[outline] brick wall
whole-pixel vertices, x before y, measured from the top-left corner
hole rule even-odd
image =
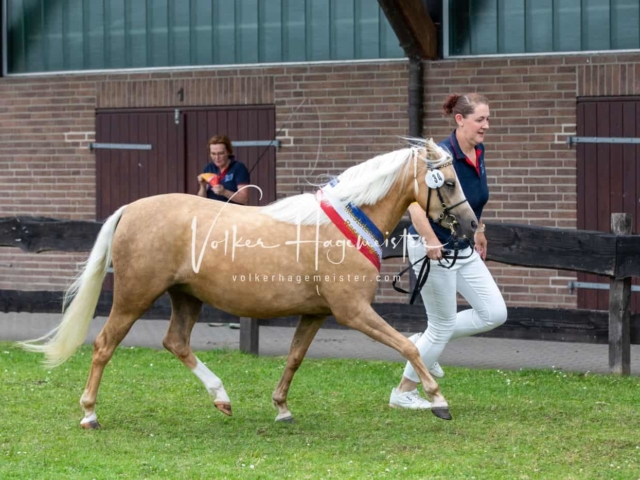
[[[88,140],[92,140],[94,129],[94,111],[96,103],[95,83],[81,76],[53,79],[0,79],[0,217],[16,214],[92,220],[95,211],[94,188],[95,182],[94,159],[87,149]],[[68,286],[68,277],[72,275],[77,263],[83,260],[83,256],[57,253],[34,255],[23,254],[18,249],[0,248],[0,289],[60,290]]]
[[[85,147],[94,135],[95,108],[211,105],[276,104],[278,135],[283,145],[277,155],[277,184],[280,197],[311,190],[307,182],[318,183],[356,163],[401,146],[399,138],[408,131],[407,104],[408,71],[406,62],[384,62],[96,75],[8,78],[0,80],[0,216],[22,214],[93,220],[95,212],[95,158]],[[502,221],[574,228],[576,224],[576,152],[567,148],[565,138],[575,132],[577,95],[630,95],[640,93],[640,54],[610,54],[437,61],[425,63],[425,135],[440,139],[449,134],[453,126],[439,114],[440,103],[449,92],[479,91],[489,97],[492,110],[491,130],[487,138],[487,168],[491,184],[491,200],[485,214],[487,221]],[[0,289],[64,289],[84,255],[51,254],[29,255],[14,249],[0,248]],[[575,306],[576,296],[569,294],[565,284],[576,276],[569,272],[524,269],[490,264],[509,305]],[[391,290],[390,283],[380,286],[378,301],[404,301]],[[391,275],[401,269],[400,260],[386,262],[381,273]],[[177,91],[183,88],[184,102],[178,102]]]

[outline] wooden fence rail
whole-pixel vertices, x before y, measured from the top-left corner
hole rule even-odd
[[[486,234],[491,247],[488,253],[488,260],[519,266],[576,271],[623,278],[640,275],[640,235],[618,235],[599,232],[510,224],[488,224]],[[48,251],[77,252],[91,250],[101,226],[100,222],[62,220],[40,217],[0,217],[0,247],[16,247],[26,252],[37,253]],[[402,238],[410,224],[404,219],[396,228],[389,240],[383,247],[383,258],[402,257]]]
[[[507,324],[485,335],[490,336],[604,343],[610,341],[610,367],[614,373],[629,374],[629,343],[640,343],[640,320],[629,312],[630,285],[629,277],[640,276],[640,236],[627,234],[630,230],[619,229],[614,233],[609,233],[509,224],[488,224],[486,233],[490,246],[487,260],[518,266],[575,271],[608,276],[611,280],[610,311],[607,318],[607,312],[510,307]],[[38,217],[0,217],[0,246],[16,247],[26,252],[62,251],[67,252],[90,251],[101,226],[99,222],[62,220]],[[59,311],[60,292],[30,292],[0,291],[0,311]],[[402,331],[415,331],[424,329],[425,319],[423,307],[398,304],[377,304],[373,307],[393,326]],[[383,258],[397,258],[403,255],[403,239],[410,224],[406,220],[401,222],[383,248]],[[255,353],[258,349],[258,331],[256,323],[242,318],[241,349]],[[215,319],[230,321],[231,316],[206,307],[202,316],[209,321]],[[168,316],[168,304],[154,308],[146,317]],[[260,323],[274,325],[294,325],[296,319],[272,319]],[[98,307],[98,315],[110,305],[109,293],[105,292]],[[327,326],[338,326],[330,318]]]

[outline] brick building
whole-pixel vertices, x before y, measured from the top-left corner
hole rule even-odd
[[[274,53],[269,38],[257,38],[258,54],[253,59],[243,37],[236,36],[234,58],[192,53],[203,30],[195,28],[172,36],[170,26],[165,58],[153,46],[153,29],[142,35],[148,42],[143,60],[136,61],[139,37],[123,33],[121,65],[115,59],[117,39],[106,40],[109,23],[96,28],[95,11],[87,9],[79,35],[56,35],[47,18],[73,18],[74,12],[54,9],[36,18],[17,0],[7,0],[4,75],[0,82],[0,216],[27,215],[93,220],[108,212],[101,197],[107,189],[98,162],[116,162],[115,157],[102,157],[87,147],[96,140],[98,115],[126,112],[222,111],[263,106],[271,107],[274,117],[267,136],[281,141],[271,160],[277,197],[306,192],[326,174],[335,175],[356,163],[403,146],[400,137],[408,134],[409,64],[378,2],[363,0],[369,16],[358,16],[357,8],[344,14],[357,38],[349,47],[339,48],[347,43],[330,13],[326,15],[331,40],[311,42],[309,32],[302,53],[290,54],[298,42],[293,27],[280,35],[282,50]],[[496,22],[487,22],[487,12],[495,2],[426,2],[440,34],[440,58],[423,60],[424,136],[441,139],[453,128],[439,113],[440,103],[449,92],[479,91],[491,99],[492,119],[486,145],[491,194],[485,220],[574,228],[607,229],[608,213],[623,208],[639,217],[640,168],[636,172],[634,147],[608,151],[612,160],[595,167],[589,151],[567,148],[567,136],[589,133],[589,118],[607,116],[609,128],[597,127],[599,136],[637,136],[637,131],[621,131],[631,115],[640,114],[633,97],[640,95],[640,50],[638,18],[640,6],[628,2],[627,8],[636,10],[634,25],[608,2],[595,2],[600,10],[578,9],[581,27],[577,49],[562,33],[569,14],[550,7],[550,11],[495,11]],[[86,255],[54,253],[26,254],[11,248],[0,248],[0,290],[64,290]],[[566,288],[574,273],[490,265],[509,305],[576,307],[579,299]],[[559,20],[553,30],[524,38],[519,51],[514,18],[527,24],[546,13]],[[139,181],[150,181],[154,167],[144,153],[128,153],[116,160],[144,168]],[[594,44],[593,18],[608,7],[609,44]],[[324,18],[323,2],[306,1],[306,29],[311,28],[310,15]],[[163,190],[195,192],[185,165],[180,182]],[[382,283],[376,301],[384,302],[407,301]],[[242,9],[253,2],[236,0],[236,32],[242,28]],[[400,261],[386,261],[382,273],[396,273],[400,268]],[[103,37],[105,51],[96,57],[95,28]],[[130,191],[108,201],[123,204],[133,199],[137,193]],[[452,16],[455,7],[468,9],[467,24]],[[512,39],[500,37],[502,23],[510,26]],[[495,43],[473,42],[495,31]],[[112,166],[111,188],[122,180]],[[125,27],[139,17],[123,12]],[[200,21],[196,11],[185,21],[191,26]],[[176,52],[181,41],[183,52],[192,52],[185,60]],[[208,25],[213,39],[221,24]],[[61,38],[61,52],[48,40]],[[160,193],[149,184],[139,192]],[[552,35],[551,47],[544,45],[545,35]],[[624,155],[624,164],[616,166],[616,159]],[[106,0],[88,3],[120,4]],[[624,197],[616,189],[624,183]],[[596,183],[598,197],[588,182]],[[601,194],[611,188],[609,199]],[[146,11],[148,23],[155,17]],[[593,97],[608,97],[592,103]],[[587,113],[579,119],[580,107]],[[213,133],[205,130],[199,138]]]

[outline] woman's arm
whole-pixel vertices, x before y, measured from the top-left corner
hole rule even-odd
[[[413,224],[419,235],[423,238],[427,245],[427,254],[429,258],[436,260],[442,258],[442,253],[441,248],[432,248],[441,245],[440,241],[435,234],[425,213],[418,203],[412,203],[408,210]]]
[[[224,189],[221,194],[228,199],[236,203],[244,205],[248,205],[249,195],[249,188],[242,188],[248,186],[245,184],[237,184],[238,192],[234,192]]]

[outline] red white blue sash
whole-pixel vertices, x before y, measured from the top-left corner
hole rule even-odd
[[[332,197],[331,190],[337,182],[337,178],[328,185],[317,191],[316,197],[322,209],[332,222],[343,234],[366,258],[370,260],[379,271],[381,266],[382,252],[380,245],[384,242],[384,236],[360,208],[351,203],[344,205],[339,201]]]

